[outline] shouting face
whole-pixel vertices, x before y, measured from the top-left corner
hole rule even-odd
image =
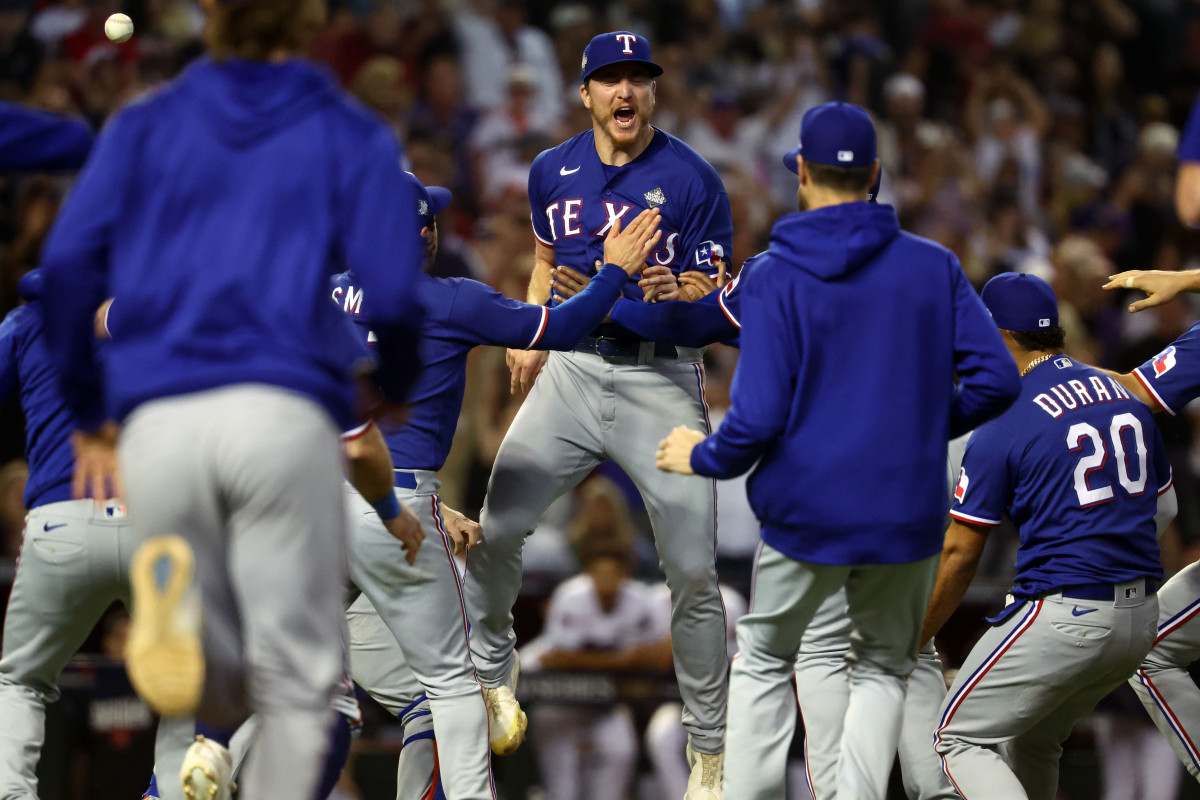
[[[655,83],[644,65],[634,62],[611,64],[593,73],[581,90],[584,105],[589,111],[597,134],[609,137],[617,148],[630,146],[651,134],[650,121],[655,101]]]

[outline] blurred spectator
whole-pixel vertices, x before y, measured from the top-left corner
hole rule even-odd
[[[421,128],[434,138],[443,140],[448,144],[454,163],[453,179],[440,183],[453,191],[460,202],[469,202],[475,195],[470,164],[468,147],[479,118],[478,112],[467,104],[458,59],[453,51],[435,49],[426,56],[420,65],[421,75],[421,89],[408,117],[408,129]]]
[[[533,139],[549,144],[557,121],[535,104],[537,77],[528,65],[518,64],[510,67],[504,101],[494,106],[487,112],[474,132],[471,143],[472,153],[482,197],[485,201],[514,184],[527,185],[529,168],[536,151],[531,154],[524,144]]]
[[[0,99],[20,99],[31,87],[42,60],[43,48],[27,28],[29,4],[24,0],[0,0]]]

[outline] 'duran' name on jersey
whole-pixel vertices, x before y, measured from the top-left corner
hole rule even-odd
[[[1128,390],[1112,377],[1092,375],[1087,377],[1086,381],[1079,379],[1071,379],[1051,386],[1048,391],[1042,392],[1032,398],[1032,402],[1053,418],[1057,419],[1067,412],[1101,403],[1135,400],[1133,396]],[[1066,369],[1073,365],[1070,359],[1063,356],[1055,360],[1054,365],[1060,369]]]

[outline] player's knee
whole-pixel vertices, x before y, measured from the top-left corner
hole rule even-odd
[[[692,602],[708,600],[720,605],[720,595],[717,582],[715,562],[697,559],[671,564],[664,563],[664,568],[672,596],[673,603],[678,603],[682,598],[687,598]]]

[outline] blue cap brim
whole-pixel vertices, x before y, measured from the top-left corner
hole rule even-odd
[[[425,187],[430,199],[430,207],[429,216],[435,216],[447,207],[450,203],[452,199],[452,194],[450,190],[446,188],[438,186]]]
[[[599,64],[590,69],[582,77],[581,83],[586,84],[591,75],[597,71],[611,65],[621,63],[637,63],[646,66],[649,72],[650,78],[656,78],[662,75],[664,71],[662,67],[653,62],[636,59],[624,59],[622,60]]]
[[[788,151],[782,158],[782,162],[785,167],[794,174],[798,174],[798,165],[797,158],[801,152],[801,148],[797,147]]]

